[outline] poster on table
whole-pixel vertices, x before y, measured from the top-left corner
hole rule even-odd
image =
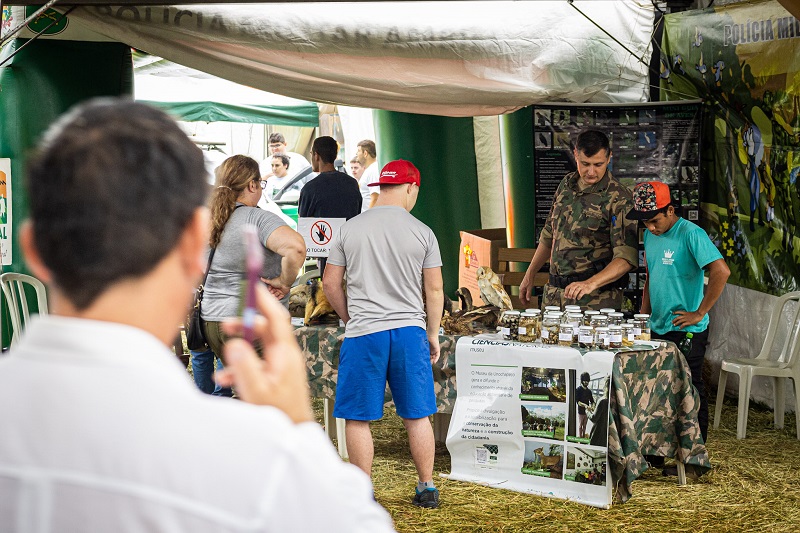
[[[609,352],[590,352],[582,356],[576,349],[553,346],[538,346],[513,342],[464,337],[459,340],[456,350],[456,374],[458,393],[446,441],[451,456],[452,470],[448,478],[538,495],[567,499],[607,509],[612,502],[612,486],[607,474],[610,375],[612,371],[613,354]]]
[[[619,182],[631,188],[637,183],[645,181],[662,181],[670,186],[673,202],[682,216],[694,222],[699,219],[700,203],[699,199],[701,108],[699,101],[678,104],[656,103],[616,105],[588,104],[570,104],[536,105],[533,109],[533,124],[537,239],[549,213],[557,187],[566,174],[576,170],[573,152],[574,143],[578,133],[585,128],[595,127],[608,134],[612,153],[609,169]]]
[[[8,158],[0,158],[0,254],[2,257],[1,265],[10,265],[12,261],[11,232],[12,213],[11,192],[11,160]]]

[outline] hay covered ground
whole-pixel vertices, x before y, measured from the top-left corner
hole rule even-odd
[[[800,527],[800,441],[796,440],[794,414],[787,414],[785,429],[773,429],[772,412],[756,407],[750,409],[747,439],[736,440],[736,406],[732,401],[726,401],[719,430],[710,429],[708,449],[714,469],[698,480],[679,487],[676,478],[663,477],[659,471],[649,470],[632,485],[633,497],[626,504],[616,504],[609,510],[602,510],[578,504],[443,479],[437,474],[450,472],[450,457],[443,443],[437,447],[434,476],[443,502],[438,510],[421,510],[410,504],[416,479],[402,423],[393,410],[387,410],[383,420],[374,424],[375,456],[373,479],[377,501],[388,510],[399,532],[496,532],[517,533],[536,531],[559,532],[658,532],[707,531],[719,532],[736,531],[797,531]],[[321,401],[316,401],[315,406],[321,421]]]

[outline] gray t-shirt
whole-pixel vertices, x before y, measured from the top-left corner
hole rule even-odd
[[[266,248],[265,243],[274,230],[286,224],[275,214],[258,208],[243,206],[234,210],[223,230],[219,244],[216,249],[206,282],[201,315],[203,320],[217,322],[236,316],[240,313],[241,282],[244,278],[246,253],[244,241],[244,225],[249,224],[257,228],[259,240],[265,248],[264,266],[262,270],[262,277],[272,279],[280,275],[282,256]]]
[[[426,327],[425,315],[422,298],[422,269],[442,266],[438,242],[432,230],[401,207],[389,206],[379,206],[366,211],[344,224],[337,239],[332,244],[328,264],[345,267],[347,282],[347,302],[350,319],[346,327],[345,337],[355,337],[377,332],[409,326]]]

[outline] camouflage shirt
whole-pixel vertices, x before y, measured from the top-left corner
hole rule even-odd
[[[624,259],[634,267],[638,266],[637,243],[637,221],[624,218],[632,206],[632,197],[629,189],[614,179],[608,170],[600,181],[581,191],[578,185],[579,174],[575,172],[566,175],[557,188],[551,210],[540,237],[540,244],[551,246],[550,274],[561,276],[569,276],[589,270],[593,264],[602,261],[608,262],[617,257]]]

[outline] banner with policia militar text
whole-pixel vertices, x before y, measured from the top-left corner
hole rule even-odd
[[[701,155],[704,173],[701,177],[701,223],[718,246],[731,270],[728,283],[776,295],[800,289],[800,203],[798,175],[800,171],[800,22],[775,0],[727,5],[703,10],[666,15],[661,61],[661,99],[676,100],[699,97],[704,99],[706,107]]]

